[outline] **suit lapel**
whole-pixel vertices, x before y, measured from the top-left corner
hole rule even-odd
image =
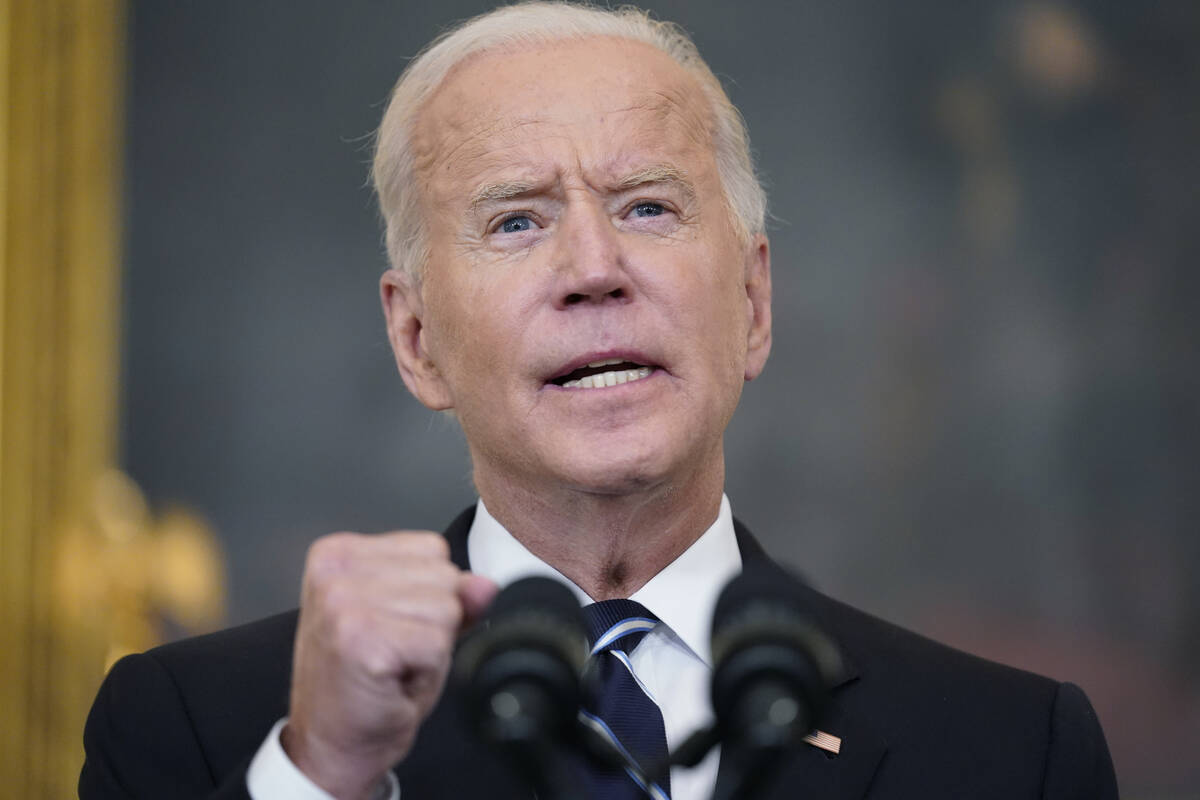
[[[856,658],[842,647],[842,672],[832,685],[830,702],[819,724],[819,729],[841,739],[841,749],[836,756],[806,742],[780,769],[768,797],[804,796],[829,800],[858,800],[864,796],[887,748],[887,743],[867,718],[851,710],[850,700],[858,689],[859,671]],[[768,555],[746,527],[735,518],[735,532],[743,564],[782,570]],[[727,763],[722,758],[718,774],[718,786],[731,778]],[[805,605],[815,609],[819,595],[805,584],[805,590],[813,596]],[[839,631],[823,629],[826,634],[837,640]]]
[[[887,749],[886,742],[871,725],[869,721],[853,715],[840,700],[839,694],[847,689],[836,689],[821,724],[821,730],[841,738],[842,742],[840,753],[834,755],[805,743],[781,770],[775,782],[776,789],[771,796],[782,797],[795,793],[796,788],[803,787],[804,796],[832,800],[859,800],[864,796]]]
[[[467,544],[468,536],[475,515],[476,505],[471,505],[460,513],[450,524],[443,533],[449,545],[451,561],[462,570],[470,570]]]

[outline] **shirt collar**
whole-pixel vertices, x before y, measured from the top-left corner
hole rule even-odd
[[[724,494],[716,520],[690,547],[630,597],[649,609],[701,660],[711,665],[711,638],[710,623],[717,599],[726,582],[740,571],[742,564],[734,530],[730,502]],[[557,579],[573,590],[582,606],[594,602],[585,592],[554,568],[532,553],[491,516],[480,498],[467,540],[468,556],[472,571],[505,586],[523,577],[542,576]]]

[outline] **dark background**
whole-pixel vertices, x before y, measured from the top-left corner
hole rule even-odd
[[[833,595],[966,649],[1084,685],[1107,729],[1125,798],[1194,798],[1200,783],[1200,583],[1197,319],[1200,187],[1200,3],[1179,2],[967,3],[956,0],[654,3],[651,9],[686,26],[746,117],[771,200],[777,342],[765,375],[749,387],[726,439],[732,506],[774,552]],[[155,2],[131,3],[123,463],[155,503],[184,502],[210,520],[228,552],[232,623],[294,606],[307,543],[334,529],[440,528],[473,497],[462,435],[407,395],[391,360],[375,288],[386,261],[367,177],[372,133],[391,85],[409,58],[448,23],[487,9],[476,2]]]

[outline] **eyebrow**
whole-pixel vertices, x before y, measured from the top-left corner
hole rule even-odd
[[[618,179],[613,185],[618,191],[626,191],[647,185],[656,184],[672,185],[681,190],[689,201],[695,198],[696,192],[692,183],[681,169],[670,164],[655,164],[638,169]],[[486,184],[478,189],[473,195],[470,202],[470,208],[474,211],[484,204],[506,201],[526,195],[539,189],[540,184],[526,180],[512,180]]]
[[[503,181],[484,185],[471,197],[470,208],[475,211],[480,205],[490,202],[497,202],[512,199],[529,193],[537,188],[537,184],[529,181]]]
[[[694,199],[696,192],[692,183],[688,178],[685,172],[671,164],[655,164],[637,170],[619,179],[615,185],[618,190],[627,190],[650,184],[664,184],[671,185],[683,192],[688,200]]]

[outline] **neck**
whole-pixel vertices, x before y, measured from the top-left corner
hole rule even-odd
[[[719,455],[715,463],[678,482],[667,482],[633,491],[604,493],[573,487],[533,487],[500,478],[476,467],[475,474],[476,487],[493,517],[531,552],[566,576],[596,601],[629,597],[691,546],[715,521],[719,513],[724,477],[723,457]]]

